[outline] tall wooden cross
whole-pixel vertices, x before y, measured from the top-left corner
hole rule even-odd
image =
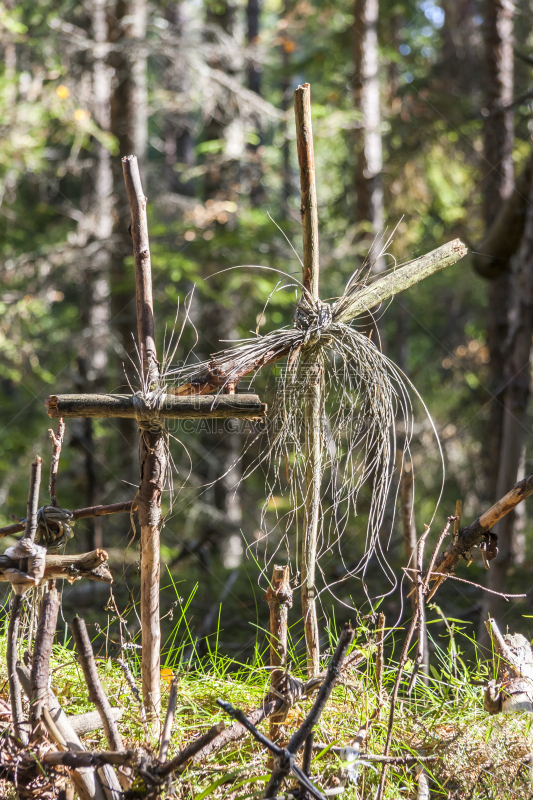
[[[171,395],[164,395],[155,345],[151,270],[145,196],[142,189],[136,157],[129,156],[123,159],[123,169],[130,205],[135,267],[139,350],[141,357],[143,392],[140,396],[114,395],[54,395],[47,399],[48,414],[53,417],[127,417],[136,419],[140,429],[140,484],[136,499],[141,532],[141,601],[143,698],[157,725],[160,705],[160,665],[159,580],[160,572],[159,529],[161,518],[161,499],[167,464],[161,420],[170,418],[231,417],[250,419],[265,418],[267,407],[254,395],[222,394],[205,396],[226,386],[230,392],[243,376],[290,353],[279,352],[269,360],[266,356],[260,364],[249,364],[227,376],[208,368],[191,383],[174,389]],[[320,512],[320,490],[322,471],[320,420],[323,376],[319,365],[313,388],[306,399],[305,449],[306,457],[305,526],[302,559],[302,601],[306,633],[308,670],[312,675],[318,671],[319,644],[316,605],[315,571],[317,534]],[[306,295],[314,301],[318,300],[319,254],[317,198],[311,120],[310,87],[306,84],[295,91],[295,107],[301,187],[301,208],[303,231],[303,284]],[[382,276],[362,290],[347,298],[337,316],[339,322],[346,323],[416,283],[462,258],[468,252],[462,242],[455,240],[432,252]]]

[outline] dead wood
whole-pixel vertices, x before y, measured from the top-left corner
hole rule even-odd
[[[219,723],[214,726],[205,734],[194,741],[185,748],[170,761],[157,767],[156,770],[157,775],[162,778],[178,771],[182,771],[191,760],[198,761],[200,754],[204,752],[207,747],[214,742],[217,737],[224,732],[224,723]]]
[[[462,559],[471,560],[470,552],[473,547],[478,544],[496,523],[517,506],[521,502],[533,494],[533,472],[517,483],[509,492],[469,526],[460,530],[456,538],[454,537],[444,552],[435,560],[434,571],[441,573],[453,573]],[[445,580],[442,576],[437,579],[437,583],[433,590]]]
[[[111,749],[118,751],[122,751],[124,747],[117,723],[113,715],[111,706],[102,686],[97,670],[92,647],[84,620],[76,616],[71,623],[72,630],[80,665],[82,669],[89,692],[89,700],[94,703],[101,718],[108,744]]]
[[[51,652],[56,630],[60,601],[57,589],[53,588],[45,592],[41,605],[34,647],[30,683],[30,721],[33,734],[41,720],[43,708],[48,705],[48,684]]]
[[[141,529],[140,557],[141,565],[142,684],[144,705],[153,722],[154,732],[158,735],[160,728],[160,652],[161,644],[159,595],[160,589],[160,542],[161,500],[168,464],[164,429],[160,422],[156,425],[145,420],[138,420],[140,432],[139,458],[140,464],[140,483],[137,495],[139,521]],[[161,390],[159,366],[155,343],[151,265],[146,207],[147,201],[142,186],[136,157],[132,155],[122,159],[123,172],[131,213],[131,230],[135,269],[138,346],[141,359],[142,397]]]
[[[281,748],[263,735],[243,712],[234,708],[228,703],[222,700],[217,701],[221,708],[245,727],[257,741],[268,749],[275,756],[275,766],[264,794],[264,798],[272,798],[276,797],[285,778],[291,773],[298,781],[304,790],[308,792],[318,800],[324,800],[324,797],[309,780],[305,774],[295,763],[295,756],[305,743],[320,718],[334,686],[339,677],[345,657],[354,637],[354,630],[347,624],[339,637],[339,641],[329,665],[324,679],[318,691],[317,696],[311,709],[297,731],[293,734],[285,748]]]
[[[317,675],[320,668],[320,648],[316,604],[316,553],[319,521],[321,509],[322,455],[323,442],[321,433],[323,366],[322,359],[311,354],[304,362],[303,369],[311,376],[306,393],[304,416],[305,438],[305,466],[304,527],[301,566],[302,579],[301,584],[302,612],[304,620],[307,654],[307,669],[309,677]],[[301,192],[301,211],[303,242],[303,258],[302,277],[305,299],[312,304],[319,302],[319,237],[315,166],[311,116],[310,84],[298,87],[294,93],[294,105]]]
[[[162,399],[160,408],[152,411],[148,408],[143,408],[143,418],[159,421],[164,419],[228,418],[251,419],[263,419],[266,415],[267,406],[255,394],[221,394],[216,397],[201,397],[195,392],[190,396],[181,396],[167,395]],[[88,395],[51,395],[46,401],[48,415],[53,418],[59,417],[108,418],[127,418],[136,419],[138,412],[132,395]]]
[[[31,466],[30,485],[28,499],[24,538],[34,541],[37,529],[37,520],[39,497],[39,491],[41,478],[42,458],[37,456]]]
[[[50,428],[48,432],[53,445],[53,449],[51,463],[50,471],[49,488],[50,502],[52,506],[57,507],[57,476],[60,456],[64,439],[65,429],[65,425],[62,418],[60,417],[56,433]]]
[[[159,761],[164,762],[166,758],[170,741],[177,701],[177,696],[178,682],[177,678],[173,678],[170,689],[165,720],[161,737],[161,742],[159,754]]]
[[[89,578],[96,581],[112,583],[112,575],[107,565],[108,555],[106,551],[100,549],[76,556],[51,554],[46,556],[43,577],[39,582],[43,583],[49,580],[64,579],[73,582],[82,578]],[[9,575],[8,570],[19,569],[21,559],[15,559],[5,555],[0,555],[0,581],[9,581]]]
[[[70,718],[66,715],[53,692],[49,689],[48,700],[48,716],[53,720],[55,731],[50,731],[48,718],[44,719],[45,724],[56,744],[74,751],[84,751],[85,748],[74,727],[71,723],[75,718]],[[92,766],[77,769],[71,775],[82,800],[106,800],[106,796],[103,790],[100,780]],[[28,698],[31,698],[31,677],[29,669],[21,664],[17,664],[17,673],[21,684]],[[59,733],[59,739],[56,738]]]
[[[533,714],[533,652],[528,640],[521,634],[508,634],[502,635],[495,620],[491,618],[485,624],[493,645],[493,656],[497,673],[497,679],[490,681],[485,690],[484,705],[485,710],[492,714],[503,712],[521,712],[526,711]]]
[[[72,511],[72,520],[77,520],[90,518],[118,513],[129,513],[137,508],[137,502],[135,500],[111,504],[86,507]],[[0,537],[10,536],[25,530],[25,521],[0,528]]]
[[[10,604],[10,614],[7,635],[7,652],[6,656],[9,688],[15,735],[23,744],[28,744],[28,734],[24,727],[24,718],[22,704],[21,688],[16,668],[18,658],[17,651],[18,636],[23,598],[23,594],[15,594],[12,598]]]
[[[272,694],[276,692],[280,686],[287,663],[288,613],[292,605],[292,589],[290,585],[290,566],[280,566],[274,565],[271,583],[264,597],[269,606],[270,614],[270,630],[269,634],[270,646],[270,659],[271,673],[270,690]],[[279,740],[280,734],[280,727],[286,717],[286,711],[270,716],[269,732],[271,740],[275,742]]]

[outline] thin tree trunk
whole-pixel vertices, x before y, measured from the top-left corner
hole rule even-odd
[[[261,91],[261,84],[262,68],[255,55],[259,38],[260,26],[261,4],[260,0],[248,0],[246,12],[247,24],[247,44],[250,51],[247,68],[247,78],[248,88],[260,95]],[[259,143],[248,145],[248,162],[250,177],[250,201],[252,206],[258,206],[264,201],[264,193],[262,183],[263,172],[261,154],[261,125],[258,117],[255,121],[255,129],[259,139]]]
[[[514,64],[513,59],[513,24],[514,4],[509,0],[484,0],[484,22],[485,54],[484,77],[486,89],[486,116],[484,126],[484,156],[483,171],[484,213],[486,229],[490,229],[504,201],[511,195],[514,185],[512,151],[514,131],[513,126],[513,110],[509,107],[513,99]],[[487,344],[490,354],[490,390],[493,395],[488,433],[488,458],[491,495],[495,496],[498,476],[503,418],[503,393],[511,288],[511,272],[507,270],[488,285]],[[483,624],[483,634],[487,633]]]
[[[199,469],[210,485],[209,500],[222,516],[222,524],[207,519],[203,523],[202,539],[210,541],[219,552],[224,566],[233,570],[241,564],[243,551],[241,529],[242,514],[240,484],[242,474],[239,458],[242,436],[236,431],[217,425],[208,432],[202,432],[201,441],[206,456]],[[222,89],[221,93],[217,101],[217,105],[207,126],[206,135],[209,140],[223,140],[225,144],[224,153],[208,156],[205,189],[206,201],[237,200],[236,189],[241,180],[241,162],[244,151],[238,149],[239,128],[242,124],[235,105]],[[231,300],[227,292],[227,281],[224,275],[210,280],[211,296],[203,301],[199,317],[199,329],[203,334],[208,351],[218,350],[222,341],[237,338],[237,314],[227,312]],[[235,36],[237,6],[225,0],[217,4],[207,4],[207,21],[212,25],[218,25],[227,36]],[[231,61],[216,58],[211,62],[213,67],[226,70],[233,78],[237,76]],[[212,246],[217,247],[217,233],[221,235],[235,223],[230,217],[226,222],[217,222]],[[215,274],[221,267],[220,262],[214,259],[206,267],[206,272]],[[212,603],[210,582],[205,583],[207,605]]]
[[[147,5],[145,0],[116,0],[109,13],[109,41],[117,47],[110,55],[109,62],[114,71],[110,108],[110,123],[111,131],[118,141],[119,157],[135,154],[142,169],[145,161],[147,142],[147,92],[145,39],[146,35]],[[125,260],[131,257],[131,239],[128,232],[129,206],[125,189],[120,157],[112,159],[113,189],[115,204],[110,271],[111,309],[113,324],[121,351],[118,358],[118,386],[127,387],[124,366],[131,374],[130,359],[137,360],[133,335],[136,327],[134,298],[134,284],[131,269],[126,268]],[[136,439],[135,424],[127,420],[121,420],[118,426],[123,441],[121,469],[125,487],[128,481],[135,483]]]
[[[366,240],[371,244],[375,236],[381,233],[384,222],[383,195],[381,175],[382,169],[382,152],[378,38],[377,29],[379,6],[378,0],[355,0],[354,11],[354,99],[356,110],[360,113],[355,133],[355,147],[356,159],[355,170],[356,220]],[[373,267],[378,273],[384,269],[383,259],[378,259]],[[377,255],[373,248],[373,258]]]

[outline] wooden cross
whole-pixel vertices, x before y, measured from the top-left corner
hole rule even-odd
[[[266,415],[266,406],[254,394],[222,394],[216,397],[181,396],[159,395],[157,407],[151,408],[149,398],[151,394],[163,390],[155,341],[151,266],[146,205],[147,201],[143,191],[136,156],[128,156],[122,159],[123,170],[131,212],[131,232],[134,253],[138,339],[144,393],[139,396],[117,395],[51,395],[46,401],[49,417],[136,418],[140,428],[140,484],[135,501],[141,530],[141,601],[142,679],[144,704],[152,719],[155,734],[159,729],[160,693],[160,653],[161,645],[159,595],[160,591],[160,542],[161,500],[166,472],[168,468],[162,419],[216,418],[263,419]]]
[[[254,395],[231,394],[236,384],[245,375],[288,354],[278,351],[274,357],[263,359],[261,364],[248,364],[239,374],[223,375],[209,367],[191,383],[179,387],[163,398],[157,409],[152,409],[147,401],[139,414],[141,398],[125,395],[52,395],[46,402],[51,417],[135,417],[141,426],[140,449],[141,480],[136,500],[141,530],[141,602],[143,695],[146,708],[151,711],[157,726],[160,704],[160,667],[159,578],[160,574],[159,529],[161,517],[161,497],[167,463],[161,419],[220,417],[259,419],[266,417],[266,406]],[[306,459],[305,522],[302,571],[302,592],[309,671],[312,675],[319,670],[319,644],[315,602],[316,593],[315,578],[316,545],[320,508],[320,487],[322,468],[320,425],[322,383],[323,377],[318,367],[317,379],[305,403]],[[135,156],[128,156],[122,160],[131,213],[131,231],[134,251],[137,309],[138,339],[145,398],[162,388],[155,344],[151,268],[145,197]],[[311,120],[310,87],[306,84],[295,91],[295,106],[301,189],[301,208],[303,231],[303,283],[306,294],[314,301],[318,300],[319,264],[318,215]],[[394,295],[463,257],[467,251],[462,242],[456,240],[428,254],[386,274],[345,300],[342,310],[337,317],[339,322],[348,323],[357,315],[368,311]],[[230,393],[206,397],[209,392],[220,391],[227,384]]]

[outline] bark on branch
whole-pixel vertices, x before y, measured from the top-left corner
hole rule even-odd
[[[503,497],[482,515],[467,527],[460,530],[457,537],[452,540],[446,549],[435,562],[434,571],[441,573],[453,573],[461,559],[465,557],[474,546],[479,543],[482,539],[498,521],[511,511],[521,502],[533,494],[533,472],[518,483]],[[445,579],[440,578],[439,582]]]
[[[55,579],[67,579],[70,583],[82,578],[87,578],[101,582],[112,583],[112,576],[107,564],[108,555],[106,551],[100,549],[76,556],[51,554],[46,556],[44,574],[41,583]],[[0,555],[0,581],[6,581],[10,580],[5,570],[12,569],[18,569],[21,561],[4,555]]]
[[[233,395],[220,395],[216,397],[167,395],[160,411],[143,411],[143,419],[153,417],[154,421],[162,419],[228,418],[251,419],[263,419],[266,415],[267,406],[255,394],[237,394]],[[118,418],[136,418],[136,411],[133,396],[125,395],[52,395],[45,401],[49,417]]]
[[[72,521],[119,513],[129,513],[137,508],[137,500],[111,504],[86,507],[72,511]],[[0,528],[0,537],[10,536],[25,530],[25,521]]]

